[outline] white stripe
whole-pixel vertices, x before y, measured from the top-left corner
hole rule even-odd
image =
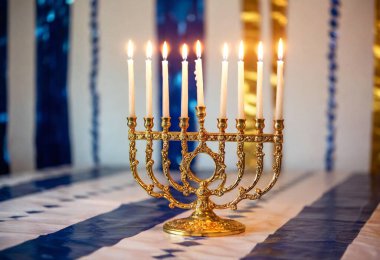
[[[161,249],[180,249],[185,251],[174,253],[176,258],[185,259],[208,259],[212,258],[223,259],[237,259],[244,256],[250,252],[256,244],[263,241],[271,234],[302,210],[304,206],[309,204],[316,200],[325,192],[348,177],[347,174],[342,174],[330,176],[321,173],[315,175],[264,201],[258,201],[258,208],[254,208],[254,212],[244,213],[236,213],[245,217],[238,220],[243,222],[247,228],[246,232],[240,235],[201,240],[196,241],[199,245],[189,248],[175,243],[186,241],[185,237],[170,235],[163,232],[162,229],[163,223],[137,235],[123,240],[111,247],[105,247],[83,258],[84,259],[103,259],[107,258],[118,259],[125,259],[126,253],[142,259],[147,259],[166,253]],[[231,211],[226,210],[216,212],[222,216],[233,214]],[[280,180],[283,184],[285,178],[288,180],[294,176],[292,172],[292,175],[283,175]],[[190,212],[185,212],[175,218],[187,217]],[[244,208],[247,202],[245,200],[239,208]],[[277,189],[282,185],[277,185],[275,189]]]
[[[8,144],[10,156],[12,172],[19,172],[33,170],[35,163],[34,137],[35,129],[35,38],[34,34],[35,28],[35,1],[13,0],[9,2],[8,15],[9,13],[9,48],[8,52],[9,56],[9,79],[8,84],[9,92],[8,96],[9,108],[9,123],[8,127],[9,139]]]
[[[205,30],[204,49],[205,61],[203,65],[205,66],[205,103],[207,107],[207,116],[205,124],[208,131],[217,131],[217,123],[216,119],[219,115],[220,94],[221,74],[222,48],[224,42],[229,43],[229,65],[227,95],[227,103],[228,131],[236,132],[235,124],[235,120],[237,113],[237,79],[236,46],[242,36],[240,16],[240,10],[241,6],[240,1],[232,1],[226,0],[218,1],[206,0],[204,10],[204,24]],[[237,157],[235,152],[236,148],[236,144],[226,143],[226,149],[227,153],[226,160],[226,165],[234,171],[236,170],[236,165]],[[210,165],[209,156],[199,156],[197,159],[197,168],[209,169]],[[214,149],[217,149],[217,142],[210,142],[208,145]],[[191,78],[194,74],[191,70],[188,74]],[[229,34],[221,33],[221,28],[225,31]]]
[[[379,226],[380,220],[380,204],[372,215],[367,221],[360,231],[358,235],[352,243],[348,247],[341,259],[374,259],[380,259],[380,224]]]
[[[91,137],[90,133],[91,125],[91,109],[89,83],[90,49],[89,19],[90,15],[89,5],[89,1],[76,1],[71,5],[70,34],[69,69],[69,94],[68,103],[69,109],[70,131],[72,155],[72,160],[74,167],[84,167],[92,165],[91,152]]]
[[[136,115],[138,118],[138,128],[143,130],[143,118],[145,114],[145,45],[147,40],[151,40],[155,43],[155,15],[154,11],[155,1],[133,1],[115,0],[113,1],[101,1],[99,7],[100,43],[100,72],[99,76],[100,108],[100,153],[101,161],[108,164],[128,164],[128,153],[129,151],[126,118],[128,114],[128,86],[126,44],[129,38],[134,41],[136,48],[134,57],[135,63],[136,101]],[[159,128],[158,92],[157,69],[157,59],[160,54],[158,45],[154,43],[153,78],[153,95],[154,97],[153,104],[156,128]],[[143,142],[138,142],[137,147],[138,151],[137,155],[140,162],[144,162],[145,156],[144,151],[145,147]]]
[[[339,23],[338,54],[338,67],[337,102],[338,106],[337,131],[337,169],[348,171],[361,171],[368,172],[370,163],[373,103],[374,96],[373,87],[373,76],[374,70],[373,55],[374,34],[373,29],[375,17],[374,7],[375,5],[374,0],[362,1],[350,0],[346,0],[341,5],[341,18]],[[355,149],[352,149],[352,140],[361,140],[355,143]]]
[[[286,169],[323,169],[325,147],[327,87],[327,58],[329,6],[327,1],[312,0],[308,1],[289,1],[288,12],[287,39],[285,43],[285,55],[286,59],[285,68],[284,104],[285,130],[284,160]],[[305,20],[314,21],[306,24]]]
[[[125,46],[128,39],[132,39],[137,47],[134,55],[135,65],[136,99],[136,112],[138,119],[138,128],[143,130],[143,118],[145,114],[145,78],[144,74],[145,58],[145,44],[147,40],[155,41],[155,28],[154,1],[133,1],[133,4],[127,1],[116,0],[114,1],[104,1],[100,2],[98,13],[100,36],[100,42],[98,88],[100,96],[100,158],[102,163],[109,164],[127,165],[129,152],[126,119],[128,112],[128,93],[127,62]],[[92,164],[91,149],[91,105],[89,85],[90,55],[90,39],[89,22],[90,10],[88,1],[75,1],[72,7],[71,32],[70,67],[70,96],[69,100],[70,112],[71,141],[74,166],[87,166]],[[159,53],[158,45],[155,45],[154,66],[155,97],[158,97],[157,64],[157,57]],[[138,151],[137,156],[139,161],[144,161],[145,156],[144,151],[145,147],[143,142],[137,142]],[[156,128],[159,127],[159,110],[154,110]],[[154,108],[158,108],[158,98],[154,98]],[[156,143],[156,156],[159,155]],[[144,15],[140,11],[144,9]]]
[[[0,203],[0,220],[7,220],[4,222],[0,222],[0,250],[13,246],[28,240],[36,238],[41,235],[52,233],[71,225],[106,212],[112,211],[124,203],[128,203],[133,202],[147,198],[146,192],[141,192],[141,187],[136,184],[132,178],[131,174],[127,173],[110,177],[74,184],[70,186],[59,187],[45,192],[22,197],[6,201]],[[85,195],[89,192],[95,192],[99,192],[98,195],[89,196],[89,198],[83,199],[74,198],[75,195]],[[109,189],[115,185],[119,186],[123,186],[123,189],[104,193],[102,190]],[[25,213],[32,210],[42,210],[42,213],[32,214]],[[63,202],[59,200],[63,198],[70,198],[75,200],[71,202]],[[56,208],[47,208],[43,206],[51,204],[60,206]],[[21,216],[27,216],[16,220],[9,218],[16,215]]]

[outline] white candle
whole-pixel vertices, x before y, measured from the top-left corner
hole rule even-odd
[[[182,59],[183,57],[182,66],[182,84],[181,107],[181,117],[184,118],[188,117],[188,63],[186,59],[187,59],[188,51],[188,46],[185,44],[183,44],[182,49]]]
[[[276,102],[276,110],[275,119],[278,120],[284,119],[283,118],[283,69],[283,46],[282,39],[279,40],[278,48],[278,52],[277,71],[277,83]]]
[[[162,56],[163,56],[162,67],[162,81],[163,79],[162,86],[162,109],[163,117],[170,117],[169,108],[169,89],[168,70],[168,63],[167,59],[168,53],[168,47],[166,41],[165,41],[163,45]]]
[[[128,71],[129,99],[129,116],[132,117],[136,117],[135,110],[135,90],[134,75],[134,71],[133,52],[133,45],[132,41],[129,40],[128,43],[127,51],[128,59]]]
[[[221,86],[220,106],[220,111],[219,118],[226,118],[226,110],[227,94],[227,90],[228,70],[228,60],[227,62],[228,56],[228,46],[226,42],[223,47],[223,56],[222,67]]]
[[[243,62],[244,54],[244,45],[242,40],[239,45],[239,52],[238,71],[238,119],[245,119],[244,104],[244,60]]]
[[[256,118],[259,119],[263,119],[263,45],[261,41],[260,40],[258,47],[258,53],[257,72],[257,87],[256,92],[257,96],[256,109],[257,109],[256,114]]]
[[[203,73],[202,69],[201,50],[201,44],[199,40],[198,40],[196,44],[196,51],[197,59],[195,62],[196,79],[197,89],[197,105],[200,106],[204,106],[204,102],[203,85]]]
[[[153,117],[152,108],[152,90],[153,92],[152,85],[152,51],[153,53],[152,46],[152,42],[148,41],[146,49],[146,97],[146,117],[149,118]]]

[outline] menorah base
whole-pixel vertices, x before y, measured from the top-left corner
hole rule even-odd
[[[197,236],[210,237],[225,236],[237,234],[241,233],[245,231],[245,226],[241,223],[237,221],[231,219],[227,219],[221,218],[215,214],[212,210],[199,214],[196,210],[189,218],[176,219],[165,223],[163,228],[165,232],[172,234],[186,236]]]

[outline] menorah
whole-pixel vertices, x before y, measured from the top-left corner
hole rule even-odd
[[[241,233],[245,231],[245,226],[240,222],[230,219],[221,218],[214,213],[213,209],[237,209],[237,204],[245,199],[256,200],[260,198],[274,186],[280,174],[281,169],[284,120],[274,120],[274,134],[264,134],[264,119],[255,119],[256,134],[245,134],[246,119],[236,119],[236,133],[226,133],[227,118],[217,118],[217,125],[219,132],[215,133],[207,132],[204,125],[206,114],[206,106],[197,106],[196,110],[199,126],[198,132],[188,132],[189,122],[189,117],[179,119],[180,132],[169,132],[171,117],[161,117],[162,131],[153,131],[154,121],[153,117],[144,118],[145,131],[136,131],[136,117],[128,117],[130,152],[129,158],[132,174],[141,187],[145,189],[150,196],[157,198],[164,198],[168,200],[170,208],[194,209],[190,217],[172,220],[164,224],[164,231],[172,234],[192,236],[223,236]],[[255,176],[252,182],[248,187],[244,187],[241,182],[245,172],[245,158],[244,145],[248,142],[256,143],[256,162]],[[255,188],[262,175],[264,158],[263,147],[264,143],[274,143],[273,176],[264,189]],[[237,173],[236,180],[230,185],[226,185],[227,181],[225,158],[225,142],[237,142]],[[193,172],[190,167],[192,161],[198,154],[208,154],[215,163],[215,170],[209,178],[202,179]],[[169,170],[171,162],[168,157],[170,141],[180,141],[182,158],[179,169],[181,182],[174,179]],[[152,183],[148,184],[143,181],[138,172],[137,166],[139,162],[136,158],[136,140],[146,140],[146,171]],[[155,174],[153,168],[154,162],[152,158],[153,150],[153,143],[156,139],[163,142],[161,153],[163,174],[167,180],[168,184],[161,183]],[[228,203],[218,204],[211,200],[211,196],[221,197],[228,192],[238,188],[238,195]],[[172,195],[170,186],[185,196],[196,194],[196,199],[189,203],[181,202]],[[219,142],[218,152],[214,152],[206,143],[212,141]],[[188,142],[198,142],[197,146],[192,152],[188,151]],[[217,188],[211,188],[212,184]]]

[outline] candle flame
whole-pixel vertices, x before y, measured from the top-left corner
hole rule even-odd
[[[263,61],[263,44],[261,40],[258,45],[258,59],[259,61]]]
[[[224,43],[223,48],[223,59],[226,60],[228,59],[228,50],[229,52],[228,48],[228,44],[226,43]]]
[[[278,60],[282,60],[283,58],[283,42],[281,38],[280,39],[278,45]]]
[[[201,41],[197,40],[196,45],[196,54],[198,58],[201,58],[202,47],[200,42]]]
[[[243,60],[244,58],[244,45],[243,41],[240,41],[239,48],[239,53],[238,57],[239,55],[239,60]]]
[[[168,55],[168,45],[166,41],[164,41],[162,51],[162,55],[164,60],[166,60]]]
[[[127,54],[129,59],[132,59],[133,58],[134,46],[132,41],[130,40],[129,39],[127,46]]]
[[[187,44],[183,44],[182,49],[182,56],[183,60],[186,60],[188,55],[188,48]]]
[[[149,41],[147,42],[146,51],[146,56],[149,60],[150,59],[152,58],[153,48],[151,41]]]

